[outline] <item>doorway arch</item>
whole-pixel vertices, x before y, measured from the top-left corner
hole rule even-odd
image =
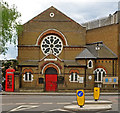
[[[55,68],[51,67],[50,67],[45,70],[45,74],[57,74],[57,70]]]
[[[52,67],[48,67],[45,71],[45,91],[57,91],[57,76],[58,74],[56,69]]]

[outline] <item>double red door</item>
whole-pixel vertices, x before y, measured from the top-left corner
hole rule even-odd
[[[45,81],[46,85],[45,83],[46,91],[57,91],[57,74],[46,74],[45,77],[46,81],[45,79],[46,83]]]

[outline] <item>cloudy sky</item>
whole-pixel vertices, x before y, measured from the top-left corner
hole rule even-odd
[[[120,0],[3,0],[7,2],[10,6],[14,4],[16,5],[17,9],[21,14],[22,15],[20,19],[22,24],[23,24],[32,18],[45,10],[50,7],[53,6],[71,18],[81,24],[82,23],[96,19],[108,16],[110,14],[111,14],[115,13],[118,9],[118,1]],[[8,52],[5,56],[1,55],[0,54],[0,59],[15,59],[17,55],[17,47],[12,44],[8,44],[9,49]]]

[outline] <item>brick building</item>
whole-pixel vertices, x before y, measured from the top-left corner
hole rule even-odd
[[[60,91],[67,90],[72,91],[77,89],[81,89],[92,90],[96,86],[100,87],[103,90],[118,90],[119,62],[119,47],[118,40],[119,42],[118,28],[119,24],[118,23],[118,12],[114,13],[113,15],[109,15],[109,17],[104,18],[85,23],[81,25],[76,22],[55,8],[51,7],[46,10],[23,25],[25,29],[19,37],[18,42],[18,55],[19,67],[20,75],[15,77],[15,88],[16,90],[21,88],[26,89],[36,89],[46,91]]]

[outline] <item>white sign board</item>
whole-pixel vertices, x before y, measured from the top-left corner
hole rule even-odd
[[[78,79],[79,83],[84,83],[84,77],[79,77]]]

